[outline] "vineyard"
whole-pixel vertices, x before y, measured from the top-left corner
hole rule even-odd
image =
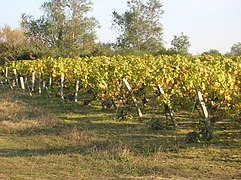
[[[240,179],[241,175],[240,168],[241,159],[240,150],[240,116],[241,101],[240,92],[241,84],[240,57],[208,56],[185,57],[181,56],[156,56],[147,55],[142,57],[135,56],[91,57],[70,59],[66,58],[52,58],[11,62],[1,68],[0,83],[0,130],[1,134],[0,153],[0,179],[25,179],[31,177],[39,179],[74,179],[78,178],[105,179],[156,179],[160,178],[187,179]],[[201,108],[205,107],[202,114]],[[9,164],[14,167],[9,169]],[[202,95],[203,100],[199,100]]]
[[[8,67],[8,74],[12,74],[12,79],[14,79],[13,71],[16,69],[18,78],[21,76],[31,84],[31,81],[34,71],[36,78],[41,78],[39,84],[43,82],[52,89],[57,88],[57,94],[61,83],[61,76],[64,84],[63,93],[72,96],[75,92],[75,82],[79,79],[79,90],[85,92],[91,91],[95,97],[103,99],[111,98],[115,100],[120,100],[126,92],[122,79],[125,77],[132,87],[134,95],[141,101],[144,93],[146,98],[155,96],[158,84],[164,89],[166,98],[176,111],[188,111],[192,108],[193,100],[195,96],[195,91],[194,86],[198,86],[203,94],[205,102],[210,112],[218,118],[234,117],[240,115],[241,102],[240,93],[241,84],[240,57],[238,56],[230,58],[219,56],[196,56],[192,57],[176,56],[160,56],[156,57],[149,55],[142,57],[132,56],[98,57],[76,58],[77,59],[60,58],[56,59],[52,58],[30,61],[31,60],[13,62],[8,64],[3,69]]]

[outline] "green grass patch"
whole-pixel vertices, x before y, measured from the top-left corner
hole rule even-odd
[[[87,106],[78,105],[75,109],[68,101],[64,110],[57,99],[47,100],[40,95],[36,95],[30,97],[23,93],[11,92],[13,93],[0,92],[0,179],[80,179],[84,178],[95,179],[159,179],[163,178],[186,179],[241,179],[241,121],[232,121],[214,124],[213,127],[215,136],[211,141],[194,144],[185,144],[184,139],[186,134],[195,128],[190,121],[188,112],[183,112],[177,113],[178,129],[173,129],[153,130],[150,125],[159,114],[152,113],[159,109],[144,110],[144,117],[140,120],[133,109],[128,118],[123,120],[116,119],[116,110],[111,110],[101,111],[101,104],[98,100]]]

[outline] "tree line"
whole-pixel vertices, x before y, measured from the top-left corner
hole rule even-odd
[[[182,32],[181,35],[174,35],[173,39],[171,42],[172,48],[168,49],[164,47],[163,34],[163,27],[161,22],[161,18],[164,12],[162,4],[160,0],[148,0],[146,3],[141,0],[127,0],[127,9],[122,15],[114,10],[112,13],[112,27],[118,32],[118,36],[116,42],[110,43],[98,43],[96,32],[100,25],[96,18],[87,16],[92,10],[93,0],[51,0],[46,2],[40,7],[43,13],[40,17],[36,17],[23,13],[21,17],[21,24],[20,28],[14,29],[6,25],[0,29],[0,56],[1,64],[11,60],[28,59],[34,59],[48,56],[57,57],[93,56],[102,55],[112,56],[118,54],[133,54],[137,55],[146,53],[157,54],[188,54],[188,49],[190,46],[189,37]],[[241,43],[236,43],[231,49],[231,54],[237,55],[241,55]],[[221,54],[216,50],[210,50],[204,54]]]

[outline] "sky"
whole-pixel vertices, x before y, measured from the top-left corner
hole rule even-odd
[[[241,0],[161,0],[163,7],[164,13],[161,20],[164,30],[164,44],[167,49],[171,47],[170,43],[174,35],[181,35],[181,32],[188,36],[191,44],[189,51],[194,54],[200,54],[211,49],[215,49],[223,53],[230,51],[231,46],[238,42],[241,42]],[[98,37],[101,42],[114,42],[118,34],[115,30],[111,28],[112,20],[111,15],[114,9],[120,14],[124,13],[127,8],[127,0],[93,0],[93,10],[91,14],[93,16],[99,21],[101,28],[97,32]],[[22,13],[30,14],[38,18],[42,13],[39,7],[47,0],[2,0],[0,8],[0,27],[3,27],[6,23],[14,28],[18,28],[20,19]]]

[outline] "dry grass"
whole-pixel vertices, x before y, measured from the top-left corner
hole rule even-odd
[[[178,118],[179,124],[179,128],[175,130],[170,129],[164,130],[155,130],[151,129],[149,124],[150,120],[154,115],[150,114],[141,120],[136,119],[134,114],[132,118],[125,120],[117,120],[114,111],[106,112],[100,112],[99,102],[94,103],[90,106],[73,109],[67,103],[66,112],[61,111],[61,106],[55,102],[49,103],[40,96],[28,97],[24,94],[14,93],[6,93],[0,92],[0,179],[118,179],[241,179],[241,126],[240,122],[230,122],[220,123],[214,126],[215,138],[209,143],[192,144],[186,145],[183,140],[186,133],[191,131],[191,128],[187,113],[181,113]]]
[[[16,98],[17,94],[12,95],[7,93],[2,93],[1,95],[0,112],[0,122],[1,128],[12,131],[17,130],[22,130],[30,128],[39,127],[54,124],[61,122],[55,117],[50,115],[49,113],[38,107],[32,106],[23,101],[17,97]]]

